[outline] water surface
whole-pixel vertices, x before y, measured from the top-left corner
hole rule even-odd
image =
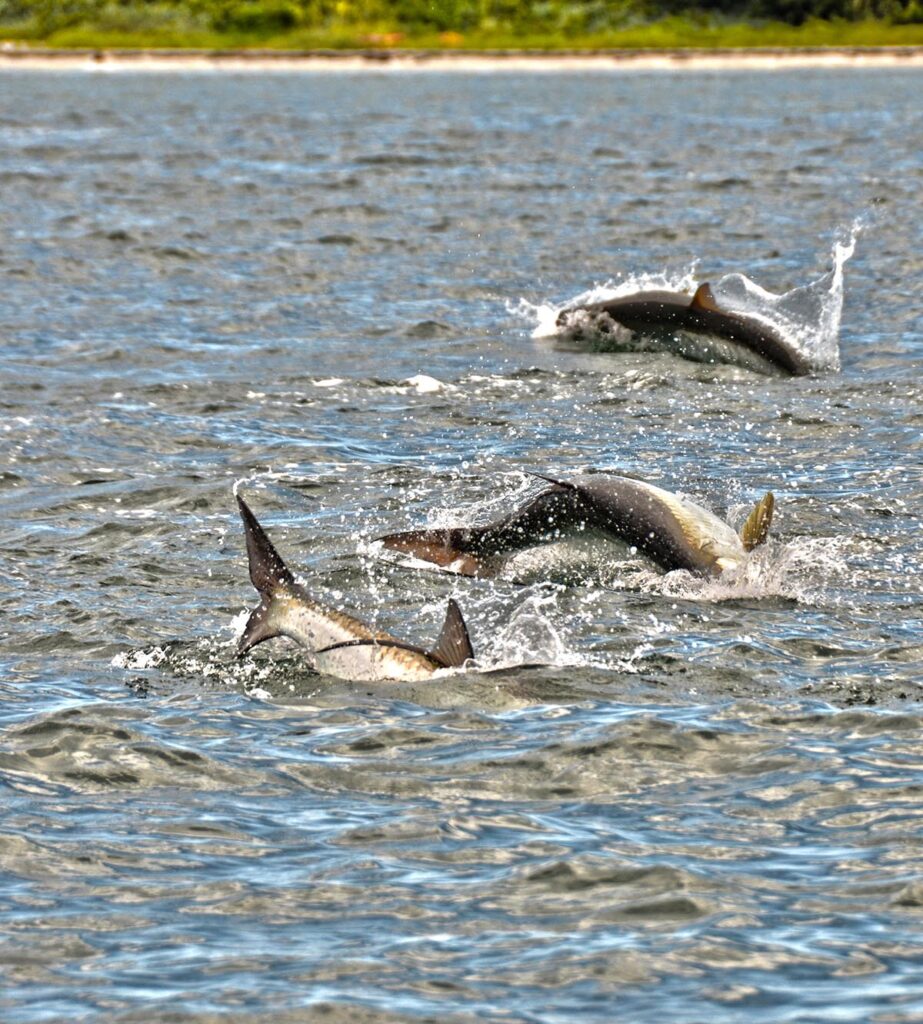
[[[5,811],[0,822],[0,1014],[4,1021],[597,1021],[919,1021],[923,1016],[921,825],[923,633],[920,200],[923,171],[919,70],[776,72],[141,74],[5,72],[0,77],[0,337],[2,341],[0,755]],[[373,537],[417,524],[484,520],[530,491],[528,472],[564,474],[592,467],[631,472],[702,502],[737,525],[765,489],[778,499],[773,541],[740,579],[711,583],[608,559],[515,583],[415,571],[380,559]],[[580,351],[537,336],[528,311],[637,274],[746,275],[777,294],[818,279],[857,218],[866,223],[846,270],[838,371],[790,381],[653,354]],[[464,608],[485,671],[419,684],[362,686],[318,677],[282,642],[234,664],[233,627],[254,600],[230,487],[237,479],[283,552],[316,594],[412,641],[432,641],[450,595]]]

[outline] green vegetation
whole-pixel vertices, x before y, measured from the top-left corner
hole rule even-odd
[[[0,38],[61,47],[161,47],[314,49],[318,48],[549,49],[902,45],[923,45],[923,0],[0,0]]]

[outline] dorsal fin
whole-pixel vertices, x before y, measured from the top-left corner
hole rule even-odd
[[[774,506],[774,497],[772,492],[767,492],[756,504],[741,529],[740,536],[743,547],[749,552],[766,541],[772,521]]]
[[[428,654],[436,661],[448,667],[460,667],[473,658],[474,654],[466,625],[461,612],[456,602],[450,598],[443,627],[436,645]]]
[[[244,500],[237,494],[237,500],[244,526],[248,553],[250,578],[254,586],[262,595],[271,596],[280,585],[291,585],[295,583],[294,577],[284,563],[256,518]]]
[[[695,309],[716,312],[720,311],[717,301],[708,282],[704,282],[698,288],[690,303],[689,309]]]
[[[530,476],[566,490],[577,491],[578,487],[572,483],[565,481],[532,471],[526,471],[526,475]]]

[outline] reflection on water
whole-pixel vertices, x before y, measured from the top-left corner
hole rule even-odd
[[[3,74],[0,92],[2,336],[0,770],[6,798],[0,830],[2,1020],[543,1021],[914,1021],[921,1018],[920,682],[923,678],[920,436],[919,71],[465,75]],[[385,560],[374,538],[410,526],[486,521],[523,500],[538,473],[566,475],[591,467],[633,473],[703,504],[736,526],[768,488],[778,499],[772,539],[736,576],[708,581],[586,547],[487,581],[410,568]],[[563,351],[532,332],[516,305],[547,306],[604,281],[750,280],[777,296],[796,296],[873,202],[877,211],[841,277],[846,247],[823,283],[826,341],[838,335],[841,371],[787,380],[650,353]],[[238,662],[232,639],[252,595],[231,485],[239,478],[312,594],[398,636],[431,639],[452,596],[468,619],[481,671],[448,674],[434,684],[352,684],[320,677],[281,639]]]

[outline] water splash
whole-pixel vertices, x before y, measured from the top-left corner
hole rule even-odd
[[[617,540],[593,534],[567,536],[558,541],[528,548],[509,556],[494,581],[503,591],[509,586],[602,587],[609,591],[643,593],[709,602],[748,599],[781,598],[807,606],[829,601],[829,587],[848,572],[846,553],[850,538],[797,538],[784,542],[772,542],[751,552],[739,566],[725,570],[719,577],[705,576],[684,570],[663,571],[640,553]],[[442,567],[426,561],[384,550],[379,546],[367,549],[370,556],[421,571],[457,574],[456,567]]]
[[[722,307],[766,322],[794,343],[815,369],[840,369],[839,333],[845,290],[844,267],[854,253],[859,235],[866,225],[865,217],[857,217],[845,235],[835,241],[831,257],[832,269],[814,281],[781,294],[775,294],[761,287],[742,274],[728,274],[713,283],[713,291]]]
[[[538,321],[531,337],[540,338],[554,337],[562,333],[556,322],[561,309],[611,300],[642,291],[659,290],[693,294],[698,286],[696,279],[697,260],[687,268],[680,270],[630,274],[622,280],[618,278],[610,279],[568,300],[562,306],[548,303],[535,305],[522,298],[510,311],[524,319]]]
[[[751,552],[748,558],[737,567],[726,571],[717,577],[703,577],[680,569],[666,574],[651,572],[635,574],[634,581],[642,591],[663,596],[715,603],[734,600],[779,598],[805,605],[815,605],[829,601],[828,587],[848,572],[845,554],[849,539],[840,537],[811,538],[801,537],[784,542],[770,543]]]
[[[845,290],[844,266],[854,253],[859,235],[867,225],[867,217],[861,214],[834,242],[831,255],[832,269],[809,283],[779,294],[773,293],[741,273],[733,273],[708,281],[721,308],[764,323],[784,336],[815,370],[839,370],[839,331]],[[562,330],[556,320],[562,310],[611,300],[646,291],[660,290],[691,295],[706,281],[697,274],[695,262],[685,270],[630,274],[622,280],[610,280],[570,299],[562,305],[544,304],[536,305],[523,300],[511,311],[535,323],[532,338],[570,336],[576,328],[586,331],[588,324],[578,319]],[[607,348],[632,348],[631,332],[621,331],[609,336]]]
[[[111,667],[146,674],[129,681],[130,686],[140,692],[147,692],[149,681],[169,676],[175,679],[192,680],[197,686],[239,690],[249,697],[265,699],[267,685],[277,689],[280,675],[291,674],[291,657],[286,658],[281,664],[272,658],[258,661],[251,659],[239,660],[236,656],[237,643],[250,613],[245,608],[227,623],[219,636],[189,640],[171,640],[118,653],[110,660]],[[294,685],[285,688],[294,690]]]
[[[478,668],[482,671],[494,671],[517,668],[527,665],[540,665],[559,668],[574,667],[592,667],[586,656],[573,650],[568,640],[568,630],[559,620],[558,597],[556,591],[530,593],[513,611],[506,623],[495,631],[489,647],[478,653]]]

